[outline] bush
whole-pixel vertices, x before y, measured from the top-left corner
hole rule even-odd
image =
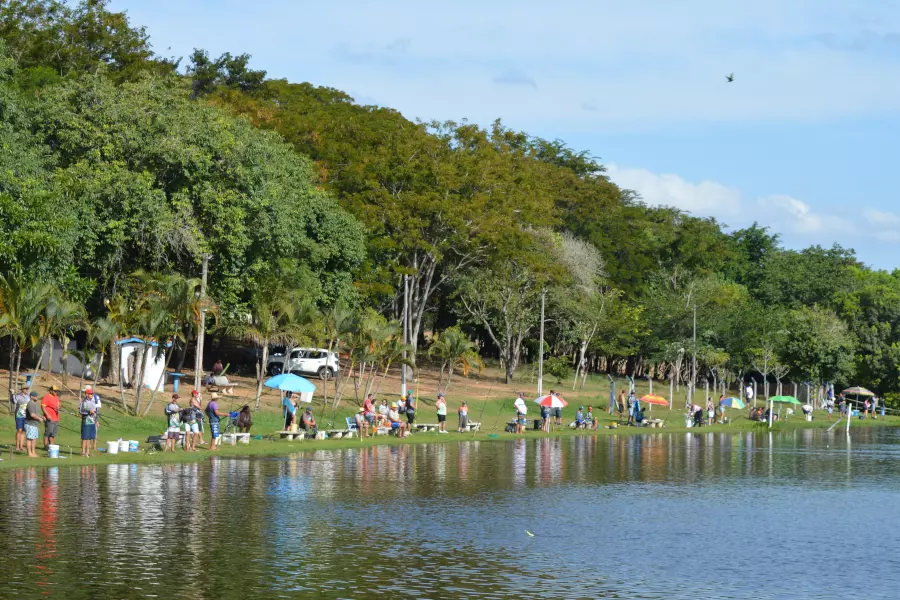
[[[572,368],[567,360],[559,357],[551,357],[544,361],[544,371],[548,374],[553,376],[557,379],[557,383],[561,383],[572,374]]]

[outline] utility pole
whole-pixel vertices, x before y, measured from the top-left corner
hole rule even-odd
[[[693,400],[695,391],[696,379],[696,348],[697,344],[696,331],[696,303],[693,306],[693,327],[692,362],[692,378],[690,387],[691,393],[691,400]]]
[[[404,361],[407,359],[407,352],[405,348],[408,343],[408,320],[409,310],[408,306],[409,294],[408,275],[404,274],[403,278],[404,294],[402,316],[402,343],[404,347],[402,354]],[[407,368],[405,363],[401,365],[401,395],[405,396],[407,387]]]
[[[203,352],[205,336],[205,328],[206,308],[201,308],[201,313],[196,343],[195,358],[195,367],[194,390],[201,390],[201,380],[203,365]],[[200,292],[200,298],[205,300],[207,287],[208,273],[208,262],[211,255],[204,253],[202,257],[201,287]]]
[[[538,390],[538,397],[542,396],[543,361],[544,347],[544,331],[545,309],[545,303],[546,289],[542,290],[541,301],[540,330],[539,355],[539,365],[537,382]]]

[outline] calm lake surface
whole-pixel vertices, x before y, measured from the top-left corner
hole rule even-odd
[[[850,437],[811,430],[780,434],[694,434],[455,443],[318,452],[285,458],[217,459],[186,465],[34,468],[0,471],[2,576],[0,598],[104,598],[406,598],[896,598],[900,593],[900,430],[855,429]]]

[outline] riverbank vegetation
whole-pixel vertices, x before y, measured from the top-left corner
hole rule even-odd
[[[0,292],[0,321],[12,382],[24,364],[41,363],[32,350],[55,338],[65,353],[72,338],[86,363],[108,364],[110,388],[131,414],[146,414],[155,399],[124,393],[114,340],[132,336],[173,345],[166,368],[183,369],[202,321],[216,336],[258,346],[254,401],[259,405],[270,344],[311,345],[339,352],[341,373],[319,391],[334,410],[382,389],[404,363],[419,368],[434,360],[452,392],[486,360],[502,367],[502,386],[533,379],[542,304],[546,318],[547,377],[577,394],[597,372],[668,381],[677,389],[754,379],[764,396],[790,382],[809,383],[815,396],[826,382],[867,385],[895,405],[900,391],[900,274],[870,270],[845,247],[786,249],[777,235],[758,225],[739,230],[669,207],[649,206],[608,180],[600,159],[557,140],[539,139],[501,123],[413,122],[391,108],[359,105],[343,91],[269,78],[243,53],[211,57],[202,50],[175,59],[153,53],[149,33],[100,1],[0,0]],[[204,257],[209,261],[208,287],[202,293],[199,278]],[[141,381],[146,360],[136,360],[130,381]]]

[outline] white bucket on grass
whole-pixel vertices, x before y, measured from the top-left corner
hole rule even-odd
[[[48,452],[49,458],[54,459],[59,458],[59,445],[49,445],[48,448]]]
[[[129,451],[129,441],[125,440],[119,440],[118,443],[118,449],[119,451],[124,453]]]
[[[117,441],[108,441],[107,444],[107,453],[110,454],[117,454],[119,450],[119,445]]]

